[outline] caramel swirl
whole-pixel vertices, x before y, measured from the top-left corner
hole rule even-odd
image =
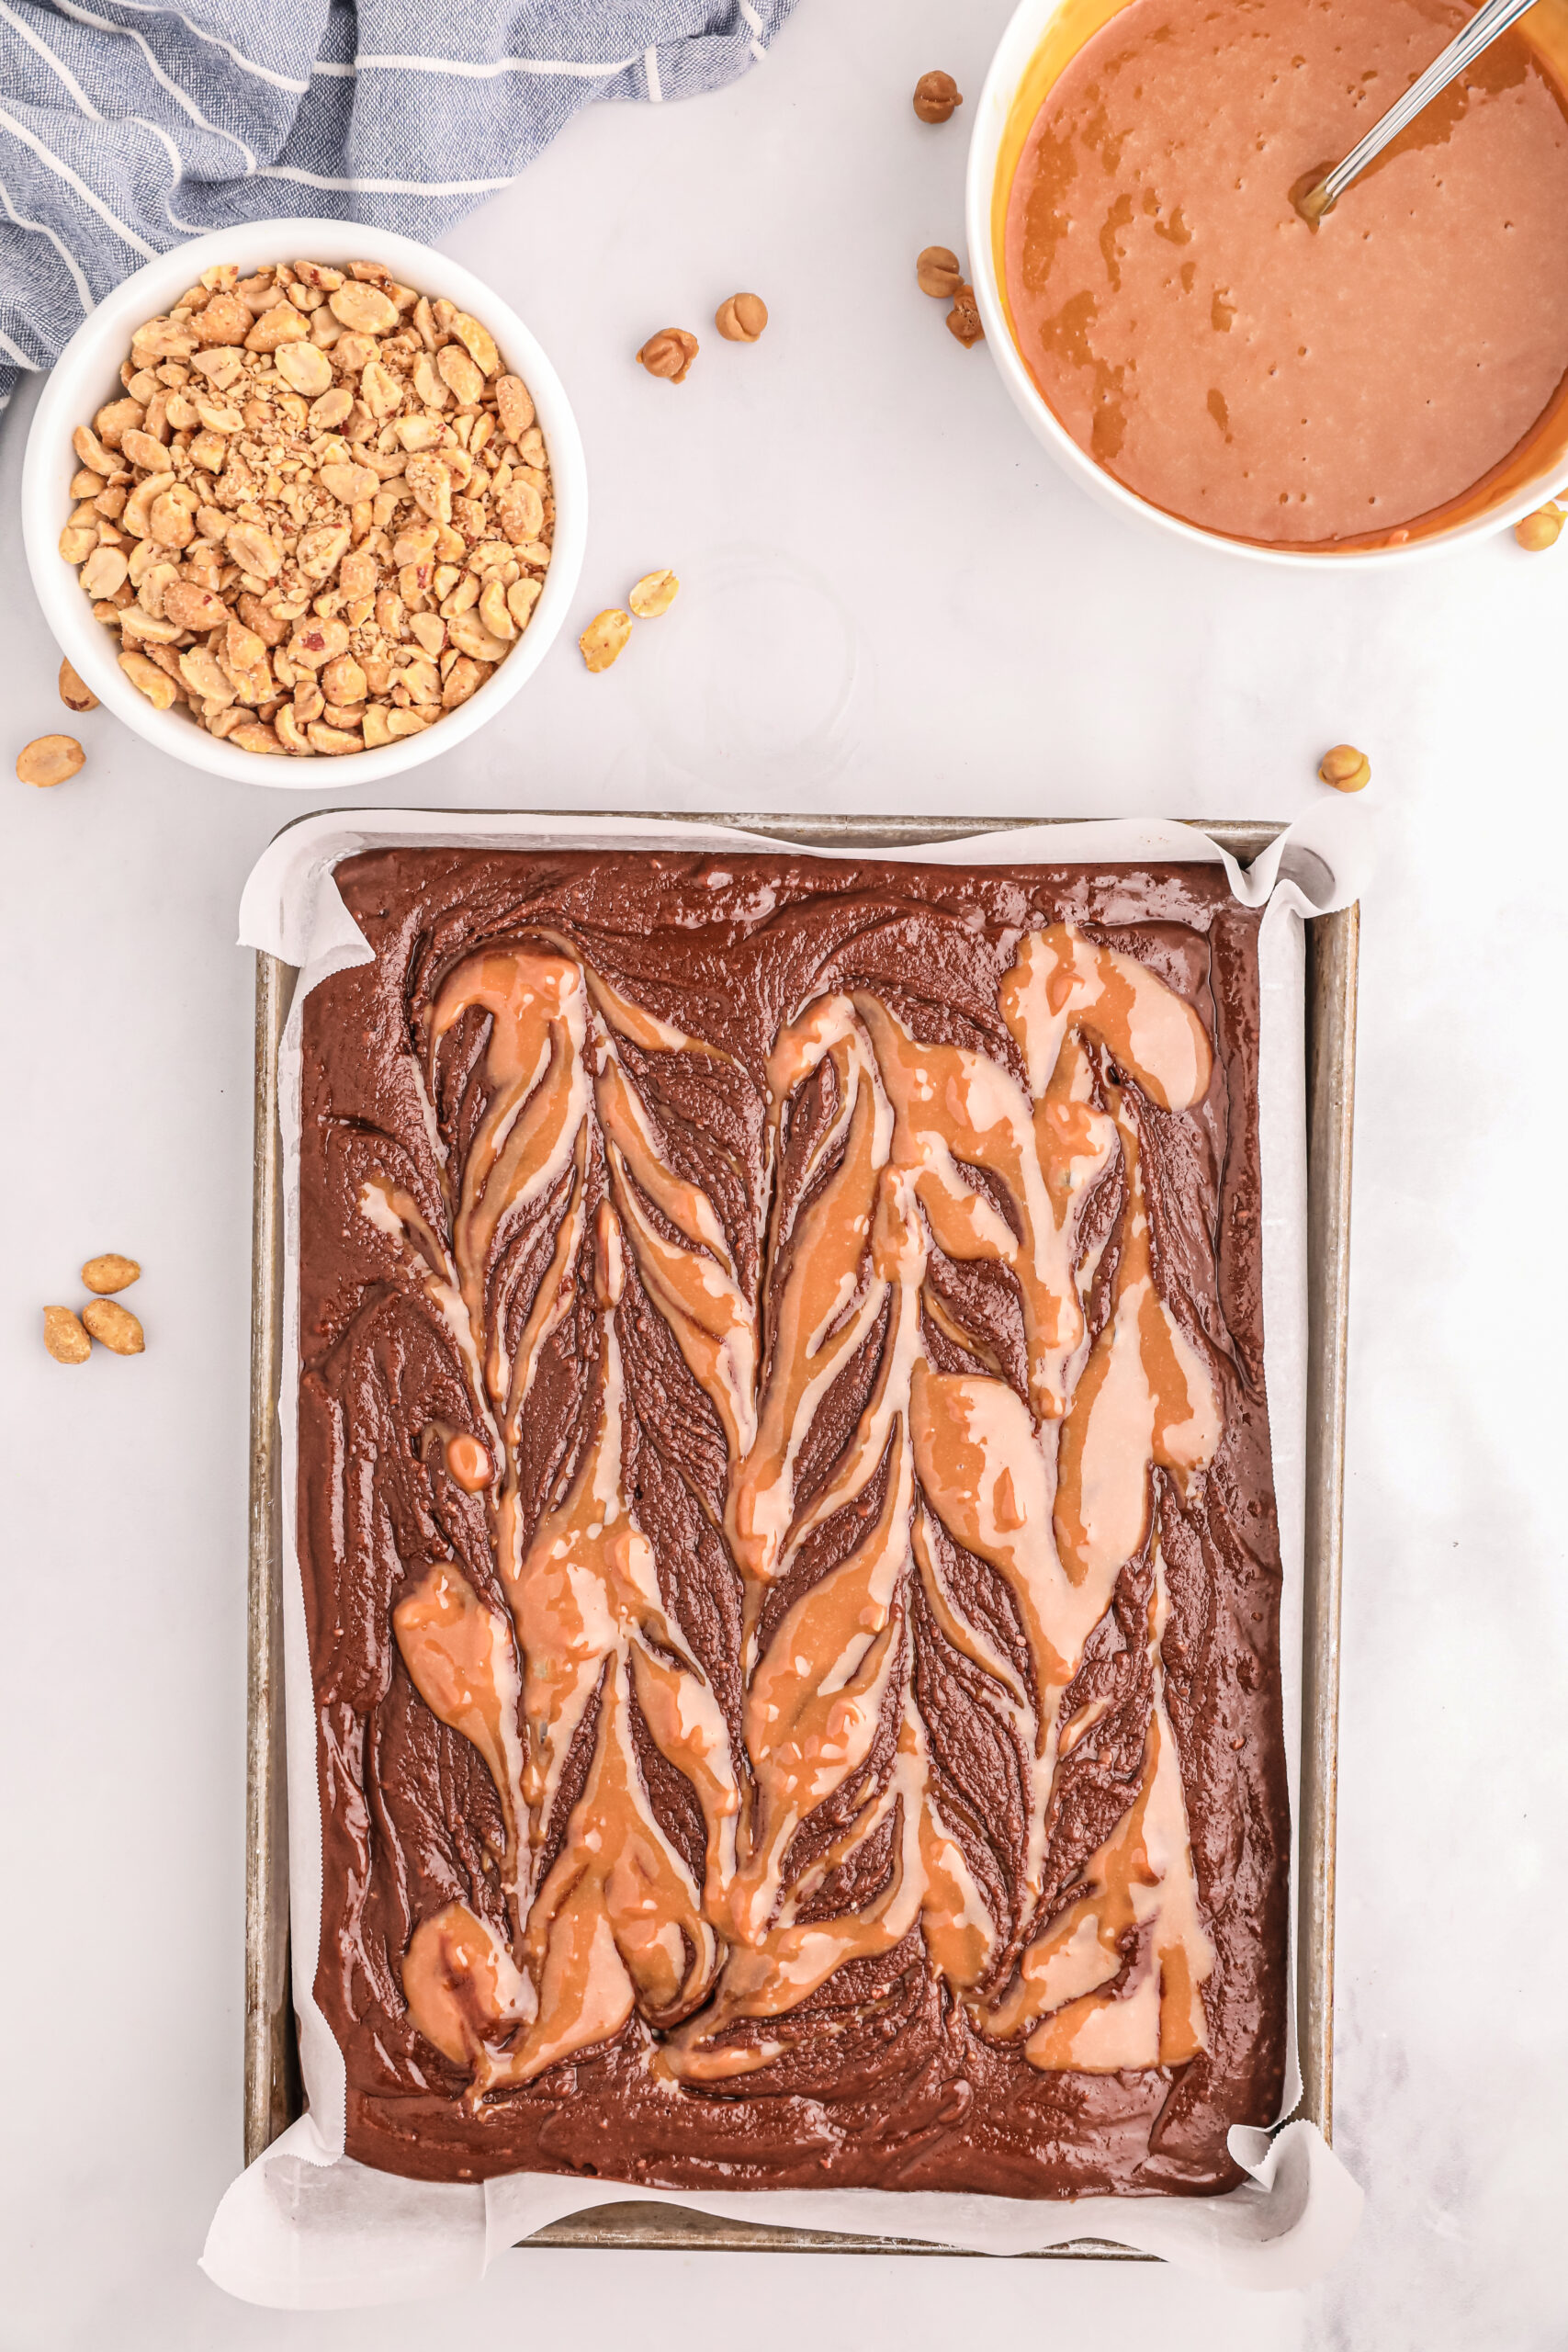
[[[1027,1080],[976,1049],[921,1041],[870,990],[820,996],[779,1032],[766,1067],[767,1230],[736,1246],[716,1200],[681,1171],[647,1068],[716,1051],[634,1004],[558,936],[491,949],[451,972],[432,1008],[423,1082],[434,1105],[445,1046],[476,1012],[486,1023],[465,1144],[444,1160],[450,1230],[441,1235],[389,1178],[367,1181],[360,1202],[453,1337],[477,1426],[445,1440],[449,1473],[490,1516],[497,1596],[486,1599],[452,1560],[428,1566],[394,1604],[396,1641],[420,1700],[480,1757],[502,1801],[506,1935],[458,1903],[417,1926],[402,1971],[412,2021],[483,2098],[634,2026],[667,2081],[715,2083],[766,2067],[788,2044],[797,2014],[845,1963],[890,1952],[913,1935],[982,2032],[1019,2036],[1040,2068],[1174,2065],[1207,2045],[1201,1987],[1212,1968],[1161,1676],[1160,1492],[1201,1477],[1220,1439],[1220,1409],[1206,1358],[1162,1296],[1144,1187],[1142,1104],[1176,1114],[1202,1099],[1213,1060],[1202,1022],[1145,966],[1057,923],[1024,937],[998,1000]],[[636,1503],[636,1420],[650,1405],[627,1390],[627,1349],[656,1317],[716,1430],[723,1465],[703,1508],[739,1573],[739,1697],[721,1690],[687,1637]],[[1043,1878],[1058,1770],[1091,1730],[1092,1709],[1063,1726],[1063,1701],[1129,1563],[1154,1558],[1148,1733],[1122,1815],[1062,1906]],[[1021,1910],[1007,1919],[968,1850],[922,1703],[922,1645],[935,1638],[976,1677],[1022,1762],[1027,1815]],[[577,1451],[543,1478],[528,1442],[530,1398],[565,1351],[582,1384]],[[942,1271],[969,1269],[1016,1306],[1023,1348],[1016,1382]],[[852,1377],[864,1389],[852,1435],[828,1464],[809,1456],[823,1399]],[[1021,1655],[953,1580],[964,1559],[1009,1596]],[[654,1760],[689,1791],[701,1838],[681,1838],[654,1797]],[[1115,1232],[1085,1245],[1085,1212],[1104,1181],[1121,1185]]]

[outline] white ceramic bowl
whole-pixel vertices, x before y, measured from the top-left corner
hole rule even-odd
[[[547,355],[525,325],[482,281],[441,253],[389,232],[335,220],[270,220],[192,240],[142,267],[89,314],[51,370],[33,419],[22,474],[23,539],[35,590],[59,647],[103,705],[157,749],[187,764],[246,783],[318,791],[383,783],[450,751],[497,715],[535,673],[567,616],[584,558],[587,513],[586,472],[581,437],[563,387]],[[58,537],[72,509],[73,432],[122,390],[118,371],[138,325],[166,310],[208,267],[235,263],[243,275],[297,255],[329,262],[360,258],[383,263],[399,281],[469,311],[490,328],[507,365],[530,389],[547,447],[556,506],[552,560],[533,617],[517,644],[477,694],[423,732],[388,746],[335,758],[304,759],[247,753],[207,733],[178,706],[160,713],[118,666],[118,637],[95,619],[75,569],[58,554]]]
[[[974,116],[967,164],[965,205],[967,249],[975,291],[991,353],[1009,391],[1032,430],[1066,473],[1100,503],[1198,548],[1221,550],[1257,561],[1298,568],[1357,570],[1400,564],[1450,550],[1467,540],[1495,537],[1500,530],[1540,506],[1562,476],[1562,455],[1550,448],[1522,483],[1481,514],[1390,548],[1317,550],[1258,545],[1211,532],[1156,507],[1115,480],[1083,450],[1055,415],[1030,376],[1011,334],[998,283],[993,236],[993,207],[1000,153],[1015,98],[1033,59],[1055,20],[1077,10],[1077,0],[1021,0],[992,60]]]

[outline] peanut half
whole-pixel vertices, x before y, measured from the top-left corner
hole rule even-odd
[[[955,290],[953,309],[949,311],[945,322],[950,333],[964,346],[971,348],[984,339],[985,332],[978,311],[972,285],[962,280]]]
[[[1564,510],[1553,501],[1519,520],[1514,526],[1514,535],[1518,545],[1529,553],[1544,551],[1555,544],[1562,531],[1565,518]]]
[[[122,1254],[109,1252],[97,1255],[85,1263],[81,1270],[81,1279],[87,1289],[100,1295],[115,1293],[138,1281],[141,1270],[139,1262]]]
[[[580,636],[579,642],[586,666],[592,673],[606,670],[616,660],[629,639],[633,625],[630,614],[618,608],[609,608],[600,613]]]
[[[63,1306],[46,1306],[43,1309],[44,1343],[47,1351],[58,1363],[73,1364],[86,1362],[91,1352],[91,1342],[83,1323],[73,1311]]]
[[[630,591],[628,601],[631,612],[639,618],[658,617],[669,610],[679,592],[680,582],[672,571],[667,569],[651,572],[639,579]]]
[[[87,686],[67,659],[62,659],[58,674],[58,687],[62,702],[74,713],[84,714],[98,707],[98,699]]]
[[[55,734],[39,737],[26,745],[17,758],[16,772],[19,781],[40,787],[54,786],[77,773],[84,765],[85,754],[81,744],[67,735]]]
[[[83,1310],[81,1320],[86,1330],[112,1352],[126,1356],[144,1352],[145,1341],[141,1325],[134,1314],[113,1298],[98,1297],[90,1302]]]

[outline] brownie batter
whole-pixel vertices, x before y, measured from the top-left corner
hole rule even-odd
[[[1504,35],[1404,132],[1315,228],[1294,209],[1292,194],[1343,158],[1457,31],[1470,11],[1438,0],[1133,0],[1083,46],[1052,87],[1026,140],[1009,197],[1005,238],[1007,298],[1021,353],[1041,391],[1075,440],[1118,481],[1164,510],[1228,537],[1303,548],[1382,541],[1437,523],[1517,449],[1561,395],[1568,365],[1568,124],[1562,93],[1519,28]]]
[[[418,849],[361,854],[336,879],[376,957],[318,986],[303,1009],[299,1533],[319,1724],[325,1882],[316,1996],[345,2056],[348,2153],[395,2173],[457,2180],[527,2168],[688,2188],[854,2185],[1043,2196],[1215,2192],[1236,2184],[1226,2130],[1273,2120],[1283,2077],[1289,1833],[1279,1669],[1280,1563],[1264,1385],[1257,1129],[1258,920],[1209,866],[974,870],[818,859]]]

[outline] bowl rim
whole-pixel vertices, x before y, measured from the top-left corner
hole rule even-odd
[[[494,718],[536,671],[565,623],[587,550],[587,466],[574,412],[554,364],[525,322],[486,282],[440,251],[397,232],[342,220],[292,216],[262,219],[182,242],[128,277],[84,320],[49,372],[30,424],[22,469],[21,503],[24,548],[36,595],[59,649],[105,707],[153,747],[188,766],[239,782],[295,791],[335,789],[377,786],[446,754]],[[230,261],[252,268],[312,251],[382,262],[402,282],[456,301],[489,326],[511,367],[526,381],[547,447],[556,509],[552,558],[535,615],[518,645],[471,698],[423,732],[390,745],[332,758],[275,757],[242,751],[199,729],[179,707],[157,711],[119,668],[114,634],[95,619],[75,570],[58,554],[58,537],[71,509],[65,459],[73,458],[70,435],[114,394],[104,387],[129,351],[131,334],[208,268]]]
[[[1563,480],[1563,460],[1544,468],[1537,481],[1485,513],[1396,546],[1361,549],[1262,545],[1225,536],[1164,510],[1123,484],[1097,464],[1069,434],[1032,380],[1012,335],[996,276],[992,245],[992,198],[1002,136],[1017,88],[1051,21],[1074,0],[1019,0],[994,50],[972,120],[965,172],[965,225],[971,277],[987,342],[1005,387],[1035,436],[1067,473],[1103,505],[1195,548],[1230,557],[1306,571],[1385,569],[1455,553],[1465,543],[1495,538],[1554,496],[1552,483]]]

